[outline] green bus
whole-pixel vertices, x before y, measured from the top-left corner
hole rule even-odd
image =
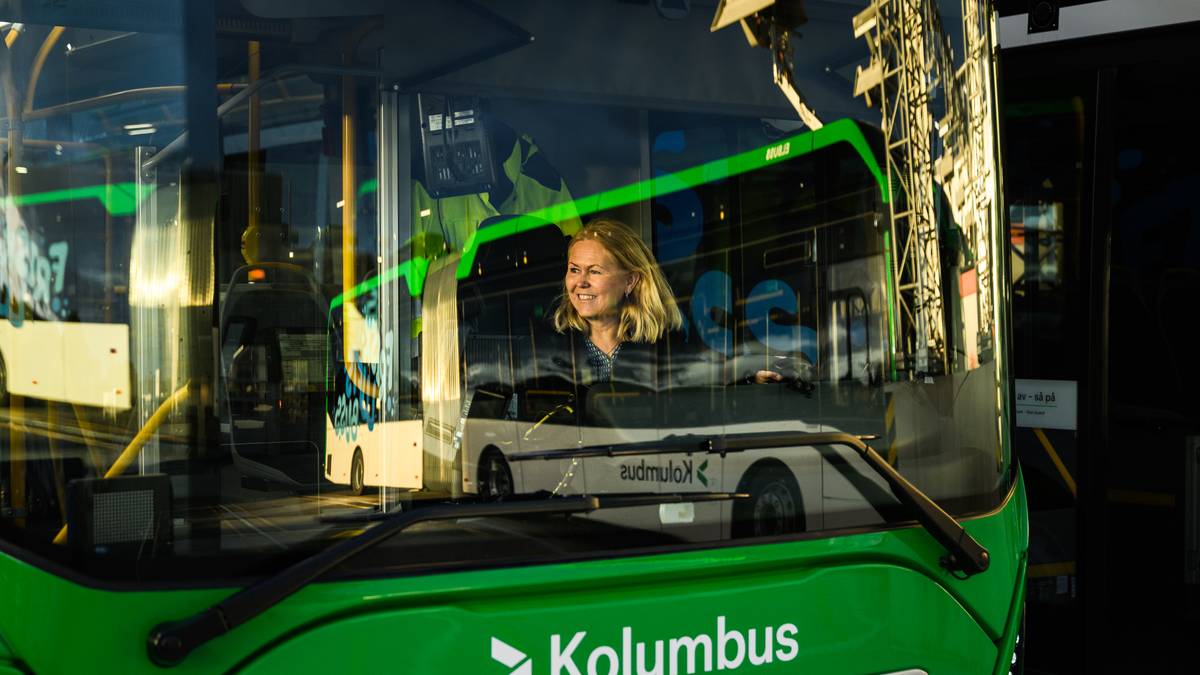
[[[3,131],[0,381],[0,673],[352,671],[385,668],[426,673],[1019,673],[1027,543],[1026,493],[1012,454],[1008,298],[995,105],[993,14],[989,3],[758,1],[419,2],[254,0],[62,3],[15,0],[1,3]],[[600,377],[549,319],[562,298],[569,237],[597,218],[622,221],[648,246],[672,291],[684,325],[638,350],[641,378]]]

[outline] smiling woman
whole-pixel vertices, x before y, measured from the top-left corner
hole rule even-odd
[[[682,317],[674,302],[671,289],[646,244],[634,235],[627,225],[611,219],[598,219],[590,223],[572,237],[568,250],[567,268],[563,283],[564,296],[554,314],[554,326],[560,333],[569,329],[580,332],[607,363],[605,370],[611,370],[611,363],[624,342],[654,343],[668,331],[682,326]]]

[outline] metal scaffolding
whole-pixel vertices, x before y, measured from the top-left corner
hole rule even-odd
[[[937,36],[933,35],[929,4],[923,0],[876,0],[853,20],[855,37],[865,37],[872,57],[867,69],[858,68],[854,95],[864,95],[869,105],[877,103],[881,112],[890,189],[891,232],[894,245],[892,263],[897,292],[894,300],[903,357],[899,358],[902,365],[911,358],[916,374],[946,371],[946,343],[940,255],[932,165],[933,116],[930,106],[930,92],[937,67]]]
[[[965,100],[962,135],[955,146],[954,155],[962,158],[962,163],[954,162],[955,178],[962,186],[949,192],[957,198],[951,201],[954,216],[972,246],[978,278],[978,307],[980,347],[990,347],[993,329],[992,264],[992,245],[988,238],[992,228],[987,227],[997,215],[994,211],[998,204],[995,175],[997,153],[994,147],[994,102],[992,98],[991,23],[990,14],[980,11],[979,0],[963,0],[964,62],[957,74],[958,89]],[[945,184],[952,182],[948,177],[940,179]]]
[[[990,21],[979,0],[962,0],[965,55],[961,68],[953,68],[953,55],[934,0],[875,0],[853,20],[855,38],[865,38],[871,55],[869,64],[856,70],[855,95],[880,108],[891,197],[891,239],[895,243],[891,262],[897,290],[892,307],[898,321],[898,366],[912,366],[912,376],[945,372],[949,365],[942,272],[942,235],[937,220],[938,183],[947,197],[953,220],[961,232],[960,265],[977,273],[978,333],[972,352],[990,345],[993,322],[989,225],[996,205],[990,63]],[[935,124],[935,107],[941,116]]]

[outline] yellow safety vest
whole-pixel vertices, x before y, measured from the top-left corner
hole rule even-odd
[[[555,205],[570,204],[573,200],[565,181],[552,169],[528,135],[522,134],[514,142],[510,152],[501,165],[504,176],[512,187],[499,204],[493,203],[493,194],[501,194],[506,184],[493,191],[433,199],[419,182],[413,181],[412,199],[415,249],[413,254],[433,258],[448,250],[461,250],[484,219],[499,215],[527,215]],[[571,212],[569,216],[554,221],[565,234],[573,234],[583,227],[578,215]]]

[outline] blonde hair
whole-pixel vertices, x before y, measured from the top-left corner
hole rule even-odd
[[[568,254],[573,246],[580,241],[589,240],[597,242],[607,251],[622,270],[638,274],[638,279],[620,307],[620,317],[617,336],[622,342],[656,342],[668,329],[678,329],[682,324],[682,316],[674,301],[674,295],[647,245],[624,224],[613,219],[598,219],[589,223],[573,236],[568,246]],[[564,278],[563,291],[553,315],[554,328],[561,333],[569,328],[586,333],[588,329],[587,323],[578,313],[567,297],[568,290]]]

